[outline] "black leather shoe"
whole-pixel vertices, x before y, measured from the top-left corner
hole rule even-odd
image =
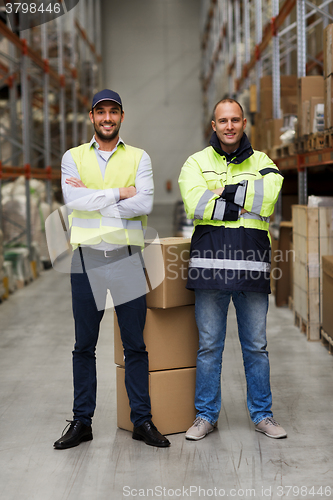
[[[132,438],[136,440],[142,440],[148,445],[159,447],[166,447],[170,446],[169,440],[159,432],[153,423],[149,420],[144,422],[144,423],[137,427],[134,427]]]
[[[67,421],[70,423],[69,428],[65,434],[61,436],[61,438],[57,440],[54,444],[54,449],[65,449],[77,446],[84,441],[88,441],[93,439],[92,430],[92,426],[87,426],[78,420],[74,420],[72,421]],[[65,431],[67,427],[63,430]]]

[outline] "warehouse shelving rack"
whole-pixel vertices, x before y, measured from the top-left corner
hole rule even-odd
[[[88,110],[92,94],[99,89],[101,70],[101,0],[79,0],[77,5],[62,16],[30,29],[20,30],[23,14],[18,14],[15,19],[5,12],[5,7],[0,8],[0,184],[0,229],[2,225],[1,183],[24,175],[25,179],[26,207],[26,225],[25,229],[27,245],[31,251],[30,186],[30,178],[44,179],[47,186],[47,201],[51,206],[52,198],[52,182],[59,182],[61,158],[66,149],[87,141],[88,123]],[[18,26],[13,31],[10,26]],[[65,8],[65,3],[60,0]]]
[[[210,111],[217,100],[227,94],[237,98],[251,83],[256,84],[257,96],[257,110],[260,111],[260,77],[267,72],[272,74],[273,118],[280,118],[280,73],[291,74],[296,53],[297,77],[305,76],[316,67],[321,71],[323,66],[323,54],[322,49],[314,55],[307,51],[307,42],[317,25],[324,27],[333,20],[333,0],[270,0],[266,2],[259,0],[203,0],[202,5],[203,20],[202,25],[202,79],[204,114],[204,130],[207,138],[210,130]],[[308,168],[320,164],[321,152],[329,163],[325,163],[333,166],[333,154],[332,143],[316,156],[316,153],[303,151],[290,159],[277,160],[282,169],[296,169],[298,173],[298,195],[300,204],[306,204],[308,192],[307,177]]]

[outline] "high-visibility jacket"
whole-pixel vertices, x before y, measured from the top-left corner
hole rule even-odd
[[[81,244],[92,246],[99,244],[102,240],[108,243],[118,245],[131,245],[144,246],[143,227],[147,226],[147,215],[126,219],[105,217],[98,211],[84,211],[74,210],[69,218],[71,233],[70,242],[74,248]],[[83,183],[90,189],[104,189],[135,186],[136,173],[144,150],[120,143],[108,162],[103,179],[98,163],[94,147],[87,143],[70,150]]]
[[[194,288],[270,292],[270,254],[269,217],[272,214],[282,186],[283,178],[275,164],[264,153],[253,150],[245,134],[243,135],[240,146],[234,155],[229,157],[221,149],[215,132],[209,147],[189,157],[182,168],[179,180],[180,189],[188,218],[194,219],[195,230],[192,237],[187,288]],[[214,194],[212,190],[224,187],[222,196]],[[248,213],[239,214],[243,207]]]

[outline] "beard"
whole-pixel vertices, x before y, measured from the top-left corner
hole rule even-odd
[[[109,142],[110,142],[117,137],[118,134],[120,129],[120,123],[116,124],[116,125],[112,133],[110,134],[104,133],[102,129],[94,123],[94,127],[95,133],[99,139],[100,138],[102,141]]]

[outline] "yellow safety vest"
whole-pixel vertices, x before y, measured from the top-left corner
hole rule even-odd
[[[104,241],[111,244],[122,245],[134,245],[144,247],[143,228],[147,226],[147,216],[144,215],[127,219],[105,217],[98,211],[84,211],[74,210],[69,218],[71,233],[70,241],[74,249],[80,244],[92,246]],[[135,186],[136,173],[144,150],[120,143],[108,162],[103,179],[94,148],[88,143],[70,150],[83,183],[90,189],[104,189]]]

